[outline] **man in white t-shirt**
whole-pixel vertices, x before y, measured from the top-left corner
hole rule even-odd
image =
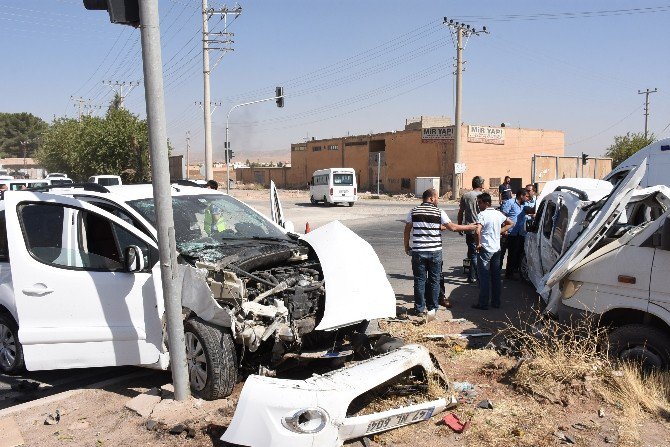
[[[487,193],[483,193],[478,196],[477,202],[480,211],[477,217],[476,241],[478,254],[477,259],[477,264],[480,290],[478,304],[471,305],[474,309],[488,310],[489,298],[491,294],[491,305],[496,308],[500,308],[501,296],[500,236],[513,227],[514,222],[499,211],[491,208],[491,196]]]

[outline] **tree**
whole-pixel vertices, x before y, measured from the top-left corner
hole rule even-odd
[[[656,141],[655,137],[652,133],[646,138],[642,132],[638,133],[632,133],[628,132],[625,136],[614,136],[614,143],[607,149],[605,154],[613,159],[613,168],[641,149]]]
[[[119,93],[115,93],[114,97],[110,103],[108,107],[108,112],[112,110],[118,110],[122,108],[123,99]]]
[[[150,177],[147,123],[124,109],[115,109],[111,106],[104,118],[83,116],[81,121],[69,118],[56,118],[43,135],[42,145],[35,156],[48,171],[68,173],[73,180],[84,181],[92,175],[108,174],[120,175],[129,183],[148,181]]]
[[[39,145],[39,140],[42,134],[47,129],[47,123],[40,118],[28,113],[0,113],[0,157],[31,157]]]

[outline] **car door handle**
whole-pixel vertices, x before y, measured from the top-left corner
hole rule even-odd
[[[51,289],[41,284],[33,287],[29,287],[22,289],[22,292],[27,295],[34,296],[43,296],[49,294],[53,292],[53,289]]]

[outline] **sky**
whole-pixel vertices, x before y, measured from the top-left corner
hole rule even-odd
[[[454,117],[455,80],[454,69],[456,50],[450,29],[443,24],[444,16],[489,32],[469,37],[464,50],[462,121],[468,124],[559,130],[565,132],[566,154],[602,155],[617,135],[644,131],[644,89],[659,90],[649,95],[649,131],[659,138],[670,138],[670,39],[667,34],[670,1],[571,0],[557,1],[521,0],[466,0],[401,2],[394,0],[240,0],[241,15],[229,15],[225,23],[217,14],[209,20],[210,31],[230,31],[233,51],[211,51],[211,86],[211,101],[219,103],[212,115],[214,160],[222,159],[227,113],[235,105],[274,96],[275,86],[284,86],[285,107],[278,109],[273,101],[236,108],[230,115],[230,141],[234,152],[249,154],[278,151],[290,152],[290,144],[315,139],[402,130],[406,119],[422,115]],[[114,94],[106,82],[140,82],[126,95],[125,108],[145,118],[140,35],[139,29],[110,23],[106,11],[85,11],[82,0],[0,0],[0,45],[4,62],[0,67],[0,112],[30,112],[49,122],[58,117],[77,117],[78,107],[72,98],[82,98],[82,112],[102,115]],[[191,161],[204,160],[203,100],[201,0],[159,0],[162,54],[168,136],[176,154],[184,154],[189,132]],[[209,1],[214,10],[237,4]]]

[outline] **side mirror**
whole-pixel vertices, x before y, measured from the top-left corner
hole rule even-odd
[[[664,250],[670,251],[670,217],[666,217],[666,218],[663,225],[661,233],[661,249]]]
[[[139,246],[132,245],[127,247],[126,248],[124,253],[125,255],[125,267],[127,272],[136,272],[141,271],[145,269],[144,254]]]
[[[293,222],[289,220],[286,220],[283,225],[284,229],[288,232],[295,233],[295,227]]]

